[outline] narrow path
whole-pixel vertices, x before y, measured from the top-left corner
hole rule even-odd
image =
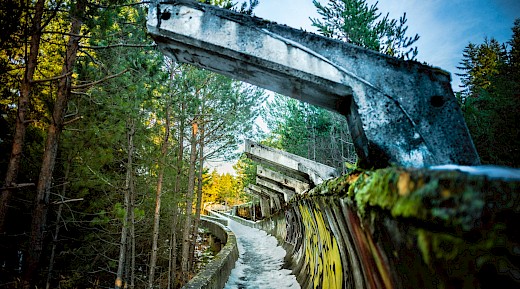
[[[277,245],[277,240],[263,231],[245,226],[229,219],[229,226],[235,234],[237,238],[239,253],[239,258],[226,284],[225,289],[279,289],[284,288],[299,289],[300,287],[295,277],[290,270],[282,268],[286,253],[284,249]]]

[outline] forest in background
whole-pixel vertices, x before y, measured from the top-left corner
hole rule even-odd
[[[0,285],[11,287],[83,288],[126,287],[179,287],[193,275],[194,248],[202,199],[204,163],[213,159],[233,158],[242,139],[252,136],[259,106],[265,98],[262,90],[192,66],[176,64],[162,55],[147,35],[145,25],[147,5],[136,1],[19,1],[2,1],[2,27],[0,107],[2,116],[1,155],[1,175],[3,179],[0,212]],[[240,196],[229,195],[223,201],[237,204]],[[213,3],[232,8],[226,0]],[[247,13],[248,6],[243,5],[239,9]]]
[[[147,4],[131,0],[104,1],[82,0],[25,1],[5,0],[0,3],[0,128],[0,176],[3,180],[0,199],[0,287],[15,288],[114,288],[154,288],[178,288],[194,274],[194,249],[200,211],[207,204],[234,205],[251,200],[241,189],[254,181],[255,164],[242,156],[235,166],[237,176],[221,175],[204,167],[206,161],[218,159],[236,159],[237,149],[244,138],[253,138],[263,143],[346,171],[345,163],[355,163],[356,157],[344,118],[322,109],[277,95],[266,103],[266,95],[262,90],[192,66],[176,64],[162,55],[147,35],[145,23]],[[519,167],[519,138],[518,134],[520,19],[514,23],[512,41],[502,44],[491,38],[480,44],[469,44],[461,57],[461,73],[465,85],[457,95],[483,163]],[[413,46],[420,36],[406,36],[406,15],[397,20],[382,17],[376,6],[361,0],[332,0],[328,7],[315,2],[321,19],[310,19],[322,34],[401,58],[413,60],[419,51]],[[253,0],[240,5],[224,0],[210,3],[250,14],[258,2]],[[255,120],[261,113],[270,129],[266,136],[255,129]]]

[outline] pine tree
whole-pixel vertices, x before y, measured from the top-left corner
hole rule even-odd
[[[345,162],[355,163],[357,159],[348,130],[345,118],[332,112],[282,96],[278,95],[265,107],[266,115],[266,122],[271,132],[270,138],[264,140],[263,143],[267,145],[334,167],[341,171],[345,171]]]
[[[518,127],[519,120],[518,113],[520,109],[520,90],[518,65],[520,20],[516,19],[513,29],[513,37],[510,42],[511,49],[507,50],[506,45],[500,43],[494,39],[485,39],[482,44],[470,44],[464,49],[460,69],[464,71],[460,75],[463,80],[462,91],[459,95],[465,119],[482,162],[486,164],[495,164],[516,167],[520,167],[520,135]]]
[[[315,6],[321,16],[321,20],[311,17],[312,25],[318,28],[319,32],[328,37],[334,38],[399,58],[414,59],[418,53],[417,48],[411,46],[420,38],[417,34],[410,37],[405,35],[408,28],[407,24],[406,13],[398,20],[389,18],[389,13],[382,18],[377,6],[377,2],[369,6],[366,0],[330,0],[327,5],[322,5],[319,1],[313,0]]]
[[[97,21],[87,21],[91,37],[82,44],[82,51],[76,65],[77,78],[74,85],[73,97],[70,101],[68,115],[82,116],[82,120],[73,123],[64,129],[62,140],[66,145],[59,150],[77,150],[71,173],[75,179],[71,184],[71,194],[86,199],[74,208],[81,216],[65,214],[64,219],[73,219],[72,231],[64,236],[63,241],[73,238],[84,241],[79,243],[63,242],[63,246],[69,249],[59,254],[56,269],[72,283],[79,281],[73,272],[84,272],[83,282],[113,284],[116,277],[120,278],[121,286],[134,287],[136,261],[143,266],[149,261],[135,256],[135,251],[149,250],[148,243],[134,239],[150,234],[151,225],[143,221],[137,225],[134,219],[140,219],[152,202],[143,195],[154,186],[143,177],[143,171],[151,171],[149,162],[145,160],[148,152],[152,154],[157,149],[150,134],[157,130],[145,122],[147,116],[154,114],[153,105],[160,90],[156,84],[162,83],[165,77],[161,69],[163,56],[149,48],[150,40],[145,37],[144,22],[145,16],[144,9],[134,6],[119,6],[117,7],[99,8]],[[142,47],[127,47],[120,45],[109,48],[112,43],[123,43],[130,40],[134,44],[143,43]],[[119,275],[85,273],[96,271],[100,268],[108,268]],[[123,256],[119,264],[113,261],[118,255]],[[101,230],[106,234],[97,234],[92,231]],[[139,199],[140,207],[135,206],[135,199]],[[104,21],[111,21],[111,25],[103,25]],[[60,175],[58,170],[54,175],[55,179]],[[123,73],[127,68],[131,68],[130,72]]]
[[[507,55],[505,45],[499,43],[496,39],[492,38],[493,39],[485,39],[484,44],[476,45],[470,42],[463,51],[463,60],[458,68],[466,72],[458,75],[462,77],[462,86],[465,90],[464,91],[465,97],[478,97],[480,90],[485,90],[489,88],[493,80],[499,73],[507,61]]]
[[[13,140],[12,145],[11,153],[3,187],[2,187],[0,199],[0,233],[4,233],[4,226],[7,213],[13,192],[17,187],[17,180],[28,121],[29,102],[31,101],[31,96],[33,84],[33,80],[37,67],[43,27],[42,21],[45,8],[45,1],[39,0],[35,4],[30,31],[30,35],[26,36],[30,38],[29,47],[25,47],[25,56],[23,59],[25,66],[24,72],[20,84],[20,91],[17,104],[17,113]]]
[[[52,116],[52,121],[48,127],[46,143],[42,161],[42,165],[37,186],[35,205],[31,227],[31,240],[29,253],[27,257],[27,269],[24,277],[25,287],[33,286],[33,280],[37,272],[43,247],[44,235],[46,224],[52,178],[56,160],[59,142],[64,123],[68,100],[70,97],[72,85],[72,73],[79,49],[79,45],[83,14],[86,8],[86,0],[79,0],[77,4],[71,7],[72,20],[70,27],[70,34],[65,54],[63,66],[61,72],[62,76],[58,83],[58,89],[53,111]]]
[[[512,38],[509,42],[510,48],[510,60],[509,58],[511,70],[510,73],[513,79],[516,83],[520,83],[520,18],[517,18],[514,23],[514,25],[512,29],[513,33]]]

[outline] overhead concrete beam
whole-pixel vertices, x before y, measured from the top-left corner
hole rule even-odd
[[[299,173],[307,176],[314,185],[320,184],[325,180],[339,176],[339,174],[335,168],[283,151],[272,148],[247,140],[245,142],[245,153],[252,159],[262,163],[272,165],[293,173]]]
[[[243,189],[245,190],[244,191],[245,193],[250,195],[256,198],[260,198],[262,196],[257,194],[247,187]]]
[[[262,192],[260,188],[252,184],[248,184],[250,185],[246,188],[246,193],[256,195],[261,197],[265,197],[269,198],[272,196],[264,192]]]
[[[262,191],[258,186],[251,184],[250,183],[246,189],[250,191],[248,193],[259,196],[260,197],[269,198],[273,197],[274,196]],[[278,197],[278,195],[274,195],[275,196],[274,197]]]
[[[282,194],[271,190],[263,186],[250,184],[249,187],[252,191],[258,194],[262,194],[266,196],[269,196],[271,200],[271,207],[275,209],[276,210],[280,210],[283,206],[284,199]]]
[[[451,88],[449,73],[412,61],[404,61],[352,45],[257,18],[191,0],[172,0],[168,1],[152,1],[149,7],[147,26],[149,32],[163,52],[177,61],[193,64],[340,113],[346,117],[362,167],[380,167],[395,164],[407,167],[418,167],[447,164],[477,165],[480,161]]]
[[[270,197],[263,194],[260,194],[248,188],[245,188],[246,193],[256,196],[260,201],[260,206],[261,212],[263,217],[269,217],[271,214],[271,199]]]
[[[287,203],[294,197],[295,193],[295,191],[286,188],[282,185],[279,183],[271,181],[267,179],[263,179],[263,178],[257,176],[256,181],[257,185],[259,185],[270,189],[279,193],[283,194],[284,198],[284,201]]]
[[[257,176],[269,179],[279,183],[287,187],[292,188],[298,195],[310,189],[309,183],[304,182],[295,178],[291,177],[275,171],[271,170],[260,165],[257,165]]]

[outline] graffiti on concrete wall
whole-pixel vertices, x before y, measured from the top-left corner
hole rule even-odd
[[[293,203],[291,207],[285,211],[286,229],[283,233],[285,237],[285,242],[291,245],[292,251],[288,252],[293,262],[303,288],[393,288],[394,280],[384,251],[372,237],[371,233],[362,223],[358,215],[346,205],[333,198],[312,198]],[[278,220],[276,224],[285,223]],[[276,234],[282,233],[280,229]]]
[[[301,218],[301,223],[303,227],[303,238],[302,245],[304,252],[304,258],[307,269],[313,283],[311,288],[342,288],[343,280],[343,272],[341,258],[337,240],[332,232],[321,211],[311,204],[299,204],[298,208]]]
[[[332,288],[519,288],[519,254],[513,250],[508,251],[503,248],[515,248],[519,238],[516,222],[520,213],[520,180],[494,180],[484,176],[463,174],[458,172],[442,172],[423,170],[407,170],[391,168],[352,176],[347,175],[315,188],[312,192],[294,199],[281,211],[262,222],[254,223],[255,227],[261,228],[276,236],[287,250],[287,260],[303,289]]]

